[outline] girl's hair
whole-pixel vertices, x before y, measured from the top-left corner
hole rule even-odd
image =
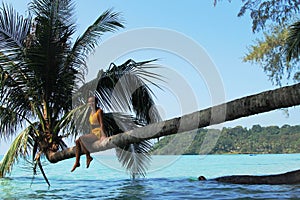
[[[95,101],[95,107],[97,111],[100,107],[100,104],[99,99],[95,96],[94,95]]]
[[[94,105],[96,110],[98,110],[100,107],[100,103],[97,97],[92,95],[93,96],[89,96],[88,98],[88,102],[90,98],[94,98]]]

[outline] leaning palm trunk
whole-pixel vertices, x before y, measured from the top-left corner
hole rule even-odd
[[[186,115],[157,123],[155,123],[139,128],[112,136],[101,142],[95,142],[92,147],[94,153],[95,152],[102,151],[126,144],[135,143],[146,140],[193,130],[211,125],[244,117],[270,111],[281,108],[285,108],[298,105],[300,104],[300,83],[294,85],[268,91],[234,100],[226,103],[215,106]],[[48,160],[53,163],[66,159],[71,158],[75,156],[75,146],[59,152],[48,152]]]
[[[124,145],[124,144],[135,143],[146,140],[192,130],[232,120],[281,108],[285,108],[298,105],[300,104],[300,84],[296,84],[294,85],[285,87],[245,97],[231,101],[230,102],[215,106],[190,114],[184,116],[153,124],[115,135],[108,138],[101,143],[96,141],[93,145],[94,152],[98,151],[102,151]],[[282,174],[261,176],[231,176],[216,178],[215,180],[224,182],[244,184],[291,184],[300,183],[300,170],[294,171]],[[75,156],[75,146],[59,152],[48,152],[47,157],[50,162],[55,163],[65,159],[71,158]]]

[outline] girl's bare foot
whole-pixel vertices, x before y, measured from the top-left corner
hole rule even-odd
[[[86,168],[89,168],[89,166],[91,162],[93,159],[92,157],[87,157],[86,164]]]
[[[80,163],[75,163],[71,171],[72,172],[78,167],[80,166]]]

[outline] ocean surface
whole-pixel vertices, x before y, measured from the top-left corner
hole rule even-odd
[[[48,187],[40,172],[34,177],[30,164],[21,159],[14,167],[12,173],[5,178],[0,179],[0,199],[129,199],[218,199],[300,199],[300,185],[247,185],[220,183],[212,180],[204,181],[198,181],[197,177],[202,175],[209,179],[227,175],[247,174],[260,175],[279,173],[300,169],[300,154],[266,154],[264,155],[208,155],[204,156],[198,155],[170,156],[153,156],[151,166],[146,177],[133,180],[130,179],[128,174],[121,168],[115,156],[109,155],[93,155],[94,158],[89,169],[85,169],[85,158],[82,156],[81,166],[72,173],[70,171],[73,165],[74,159],[65,160],[56,164],[50,164],[44,160],[44,169],[52,186]]]

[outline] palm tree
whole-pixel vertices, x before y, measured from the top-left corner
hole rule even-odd
[[[293,58],[295,58],[299,59],[300,53],[300,21],[297,21],[290,26],[288,30],[289,31],[287,40],[286,41],[286,46],[285,48],[287,56],[287,60],[289,61]]]
[[[9,149],[0,164],[0,177],[11,171],[14,162],[20,157],[28,158],[31,153],[35,171],[38,166],[47,180],[40,161],[41,155],[47,155],[62,150],[67,147],[62,138],[71,135],[75,136],[87,131],[85,126],[75,126],[79,119],[74,117],[79,115],[86,114],[86,105],[80,103],[87,93],[81,94],[75,100],[71,97],[78,89],[80,82],[84,82],[84,76],[87,70],[86,61],[97,45],[100,38],[105,32],[112,32],[123,27],[121,18],[119,13],[108,10],[101,14],[91,26],[79,37],[75,41],[71,39],[75,32],[74,11],[74,5],[71,0],[33,0],[29,5],[31,15],[24,17],[20,15],[10,6],[3,4],[0,13],[0,107],[0,138],[11,138],[16,136]],[[101,84],[97,87],[98,93],[103,99],[102,106],[112,109],[114,105],[109,102],[103,94],[108,94],[114,84],[120,79],[123,74],[133,74],[129,79],[137,84],[141,83],[146,75],[143,68],[148,62],[137,63],[130,61],[120,66],[114,66],[102,75]],[[134,100],[125,102],[132,105],[132,109],[137,115],[132,116],[117,114],[112,117],[112,113],[107,113],[105,117],[106,123],[112,124],[109,128],[111,135],[120,132],[120,128],[116,126],[115,119],[135,121],[134,126],[140,126],[151,122],[150,117],[144,114],[147,108],[140,109],[145,101],[150,107],[153,103],[149,87],[141,87],[132,95]],[[135,148],[130,145],[124,145],[118,150],[120,159],[131,172],[132,177],[136,174],[144,174],[146,161],[142,165],[134,166],[124,156],[129,156],[122,152],[129,149],[142,149],[145,154],[149,145],[147,141],[134,144]],[[139,95],[144,95],[144,102],[135,101]],[[159,117],[156,113],[152,118],[155,122]]]

